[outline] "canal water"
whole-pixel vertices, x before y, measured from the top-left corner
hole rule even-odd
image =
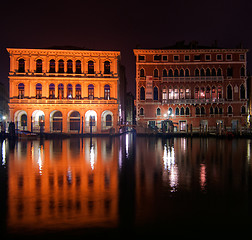
[[[151,137],[137,137],[132,134],[126,134],[119,137],[83,138],[25,141],[21,141],[14,143],[7,140],[1,142],[0,191],[1,234],[7,238],[17,238],[21,237],[51,239],[68,237],[72,236],[76,239],[86,236],[113,236],[117,238],[123,236],[141,236],[160,235],[170,237],[197,237],[204,238],[209,237],[246,236],[250,234],[252,211],[251,207],[252,201],[252,141],[248,139],[183,138],[176,138],[166,139]]]

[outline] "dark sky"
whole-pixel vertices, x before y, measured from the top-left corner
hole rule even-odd
[[[173,45],[178,41],[184,40],[188,43],[193,40],[197,40],[200,45],[211,45],[216,39],[219,46],[226,48],[233,48],[242,42],[244,48],[252,48],[252,0],[215,0],[211,1],[205,0],[186,0],[146,1],[129,0],[119,1],[74,0],[48,1],[44,0],[36,1],[15,1],[6,0],[0,4],[0,81],[7,84],[8,80],[9,62],[7,47],[33,48],[45,48],[56,45],[70,45],[98,50],[120,50],[122,63],[126,68],[126,74],[129,84],[129,90],[134,91],[135,67],[135,61],[132,49],[139,45],[143,48],[155,48]],[[248,68],[252,73],[252,54],[251,51],[248,55]]]

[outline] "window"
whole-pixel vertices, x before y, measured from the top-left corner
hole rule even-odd
[[[54,99],[55,97],[55,85],[54,84],[50,84],[49,87],[49,97],[50,99]]]
[[[179,110],[178,106],[175,110],[175,115],[178,116],[179,114]]]
[[[165,55],[163,56],[162,57],[163,62],[164,61],[168,61],[168,57],[169,56]]]
[[[108,127],[112,126],[112,118],[111,114],[107,114],[106,117],[106,127]]]
[[[242,106],[241,109],[241,114],[246,114],[246,110],[245,106]]]
[[[186,107],[186,114],[187,116],[190,115],[190,111],[189,107]]]
[[[233,112],[232,107],[230,106],[228,106],[228,111],[227,109],[228,113],[228,114],[232,114]]]
[[[139,61],[145,61],[145,56],[143,55],[139,55],[138,58]]]
[[[167,91],[164,87],[162,95],[163,102],[165,100],[166,102],[167,98]]]
[[[179,75],[178,69],[175,69],[174,72],[174,77],[178,77]]]
[[[110,74],[111,73],[110,70],[110,62],[109,61],[105,61],[104,64],[104,74]]]
[[[64,85],[63,84],[59,84],[58,87],[58,99],[63,99],[64,97]]]
[[[18,68],[18,72],[23,73],[25,72],[25,60],[23,59],[19,59],[18,61],[19,63]]]
[[[155,85],[153,92],[153,100],[158,100],[158,89]]]
[[[216,69],[214,68],[212,68],[212,76],[216,76],[217,74],[216,73]]]
[[[232,54],[227,54],[226,56],[226,60],[231,61],[232,59]]]
[[[213,107],[211,105],[210,110],[210,114],[213,114]]]
[[[201,76],[205,76],[205,70],[202,68],[201,67],[200,74]]]
[[[205,108],[203,107],[201,107],[201,115],[204,115],[205,113]]]
[[[88,61],[88,74],[94,74],[94,62],[92,61]]]
[[[180,77],[184,77],[184,69],[180,69]]]
[[[64,73],[64,61],[63,60],[59,60],[58,65],[58,72],[60,73]]]
[[[173,109],[170,107],[168,110],[168,114],[170,117],[173,113]]]
[[[157,108],[156,112],[157,116],[160,116],[161,115],[161,111],[160,108]]]
[[[77,99],[81,99],[81,85],[80,84],[76,84],[75,90],[76,88],[76,94],[75,92],[76,96],[75,95],[76,98]]]
[[[180,88],[180,97],[178,98],[182,99],[185,99],[185,90],[182,88]]]
[[[222,76],[222,72],[221,68],[218,68],[217,72],[217,76]]]
[[[200,55],[194,55],[194,60],[196,61],[200,61],[201,57]]]
[[[42,73],[42,60],[41,59],[37,59],[36,62],[36,73]]]
[[[245,99],[245,88],[243,84],[240,86],[240,99]]]
[[[184,58],[185,61],[189,61],[190,60],[190,56],[189,55],[185,55]]]
[[[154,69],[154,77],[157,78],[158,76],[158,69]]]
[[[210,88],[211,87],[207,86],[206,91],[206,99],[210,99]]]
[[[228,100],[232,100],[232,89],[231,85],[228,85],[227,90],[227,98]]]
[[[183,117],[184,113],[184,108],[182,107],[180,111],[180,115],[182,115]]]
[[[142,108],[140,108],[140,115],[143,116],[144,114],[144,109]]]
[[[218,99],[222,99],[222,87],[220,86],[218,86],[217,95]]]
[[[140,100],[145,100],[145,89],[146,88],[142,87],[140,89]]]
[[[175,87],[174,92],[174,99],[179,99],[179,91],[177,87]]]
[[[221,106],[219,109],[219,114],[223,114],[223,110]]]
[[[169,88],[169,99],[173,99],[173,89],[171,88]]]
[[[68,99],[72,99],[73,97],[72,84],[68,84],[67,87],[67,97]]]
[[[105,100],[109,100],[110,98],[110,86],[109,85],[105,85],[104,88],[104,98]]]
[[[161,55],[155,55],[154,57],[154,61],[160,61],[161,59]]]
[[[195,70],[195,76],[198,77],[199,75],[199,69],[197,67]]]
[[[145,71],[142,67],[142,69],[140,69],[140,77],[145,77]]]
[[[68,60],[67,63],[67,73],[73,73],[73,64],[72,60]]]
[[[205,89],[206,88],[202,87],[200,89],[200,97],[199,95],[200,99],[204,99],[205,97]]]
[[[51,59],[49,65],[49,73],[55,73],[55,60],[53,59]]]
[[[199,99],[199,87],[195,87],[194,95],[194,99]]]
[[[216,60],[219,61],[223,60],[222,59],[222,54],[217,54],[216,56]]]
[[[174,61],[179,61],[179,56],[178,55],[174,55],[173,58]]]
[[[42,97],[42,86],[39,82],[37,85],[36,83],[36,99],[41,99]]]
[[[167,70],[165,69],[163,69],[163,77],[167,77]]]
[[[232,67],[228,67],[227,70],[227,75],[228,77],[232,77],[233,75],[233,71]]]
[[[169,77],[173,77],[173,70],[171,69],[169,69],[168,75]]]
[[[217,94],[215,86],[213,86],[212,89],[212,100],[216,100],[217,96]]]
[[[211,61],[211,56],[212,55],[208,54],[206,55],[205,56],[205,60],[207,61]]]
[[[245,55],[244,54],[240,54],[240,61],[244,61],[245,59]]]
[[[18,88],[18,97],[19,99],[23,99],[24,97],[24,84],[23,83],[19,83]]]
[[[88,86],[88,99],[93,100],[94,98],[94,86],[95,85],[91,84],[89,85]]]
[[[218,107],[215,107],[214,113],[217,114],[218,114],[219,110],[218,112]]]
[[[209,68],[207,68],[206,71],[206,76],[211,76],[211,73]]]
[[[185,77],[189,77],[190,73],[189,75],[189,69],[185,69]]]
[[[190,89],[188,88],[186,88],[185,94],[185,98],[188,99],[190,99]]]
[[[196,107],[196,113],[195,111],[196,115],[200,115],[200,108],[198,107]]]
[[[76,62],[76,74],[81,74],[81,62],[82,61],[78,60]]]
[[[240,75],[241,77],[245,77],[245,68],[243,66],[240,70]]]

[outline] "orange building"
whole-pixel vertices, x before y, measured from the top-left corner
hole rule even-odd
[[[119,118],[119,71],[120,51],[114,51],[69,50],[41,49],[21,49],[7,48],[10,55],[9,90],[9,96],[10,120],[15,122],[17,128],[23,130],[40,131],[41,129],[46,132],[85,133],[90,132],[90,125],[92,125],[92,132],[101,133],[114,129],[117,131],[117,125]]]

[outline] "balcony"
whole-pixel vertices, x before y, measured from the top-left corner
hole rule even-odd
[[[177,83],[194,82],[223,82],[224,78],[223,76],[200,76],[198,77],[162,77],[161,79],[163,83]]]
[[[220,99],[164,99],[162,100],[162,104],[191,104],[195,105],[196,104],[200,104],[217,103],[224,103],[224,99],[222,98]]]

